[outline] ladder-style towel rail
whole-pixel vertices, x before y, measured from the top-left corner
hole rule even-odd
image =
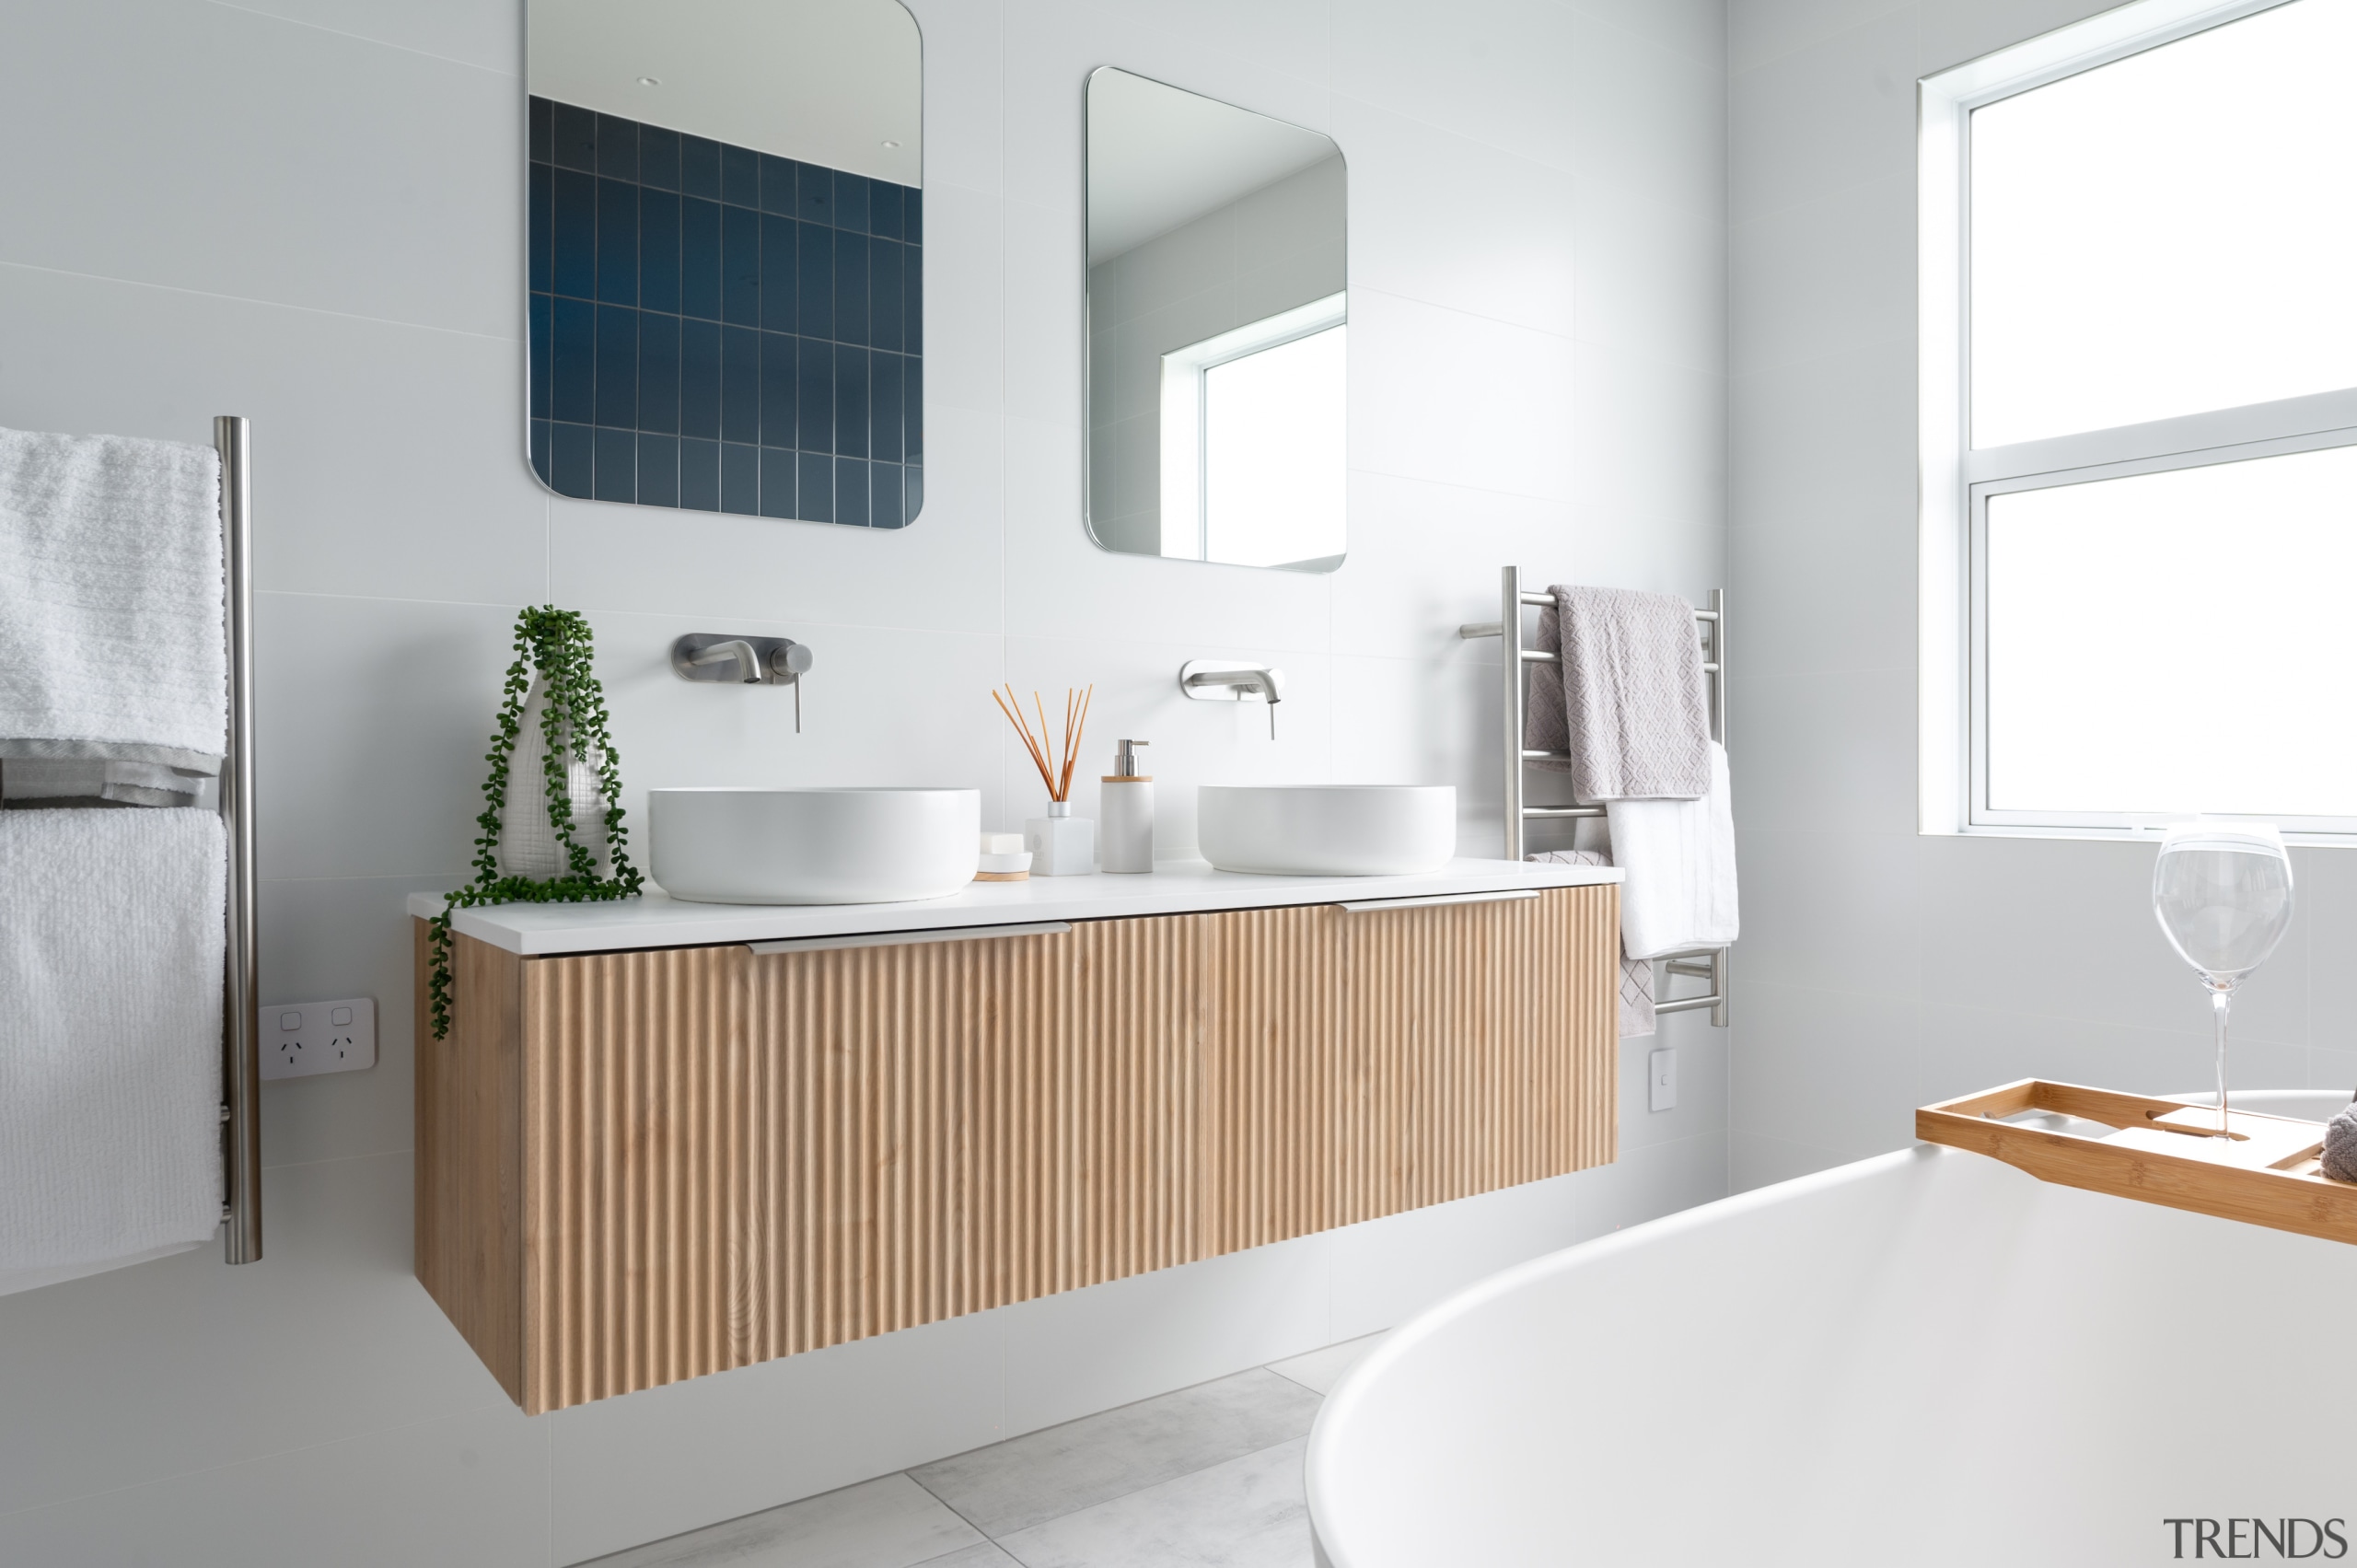
[[[1602,819],[1607,813],[1601,806],[1532,807],[1525,804],[1524,764],[1533,761],[1566,760],[1570,753],[1526,748],[1527,690],[1523,667],[1534,663],[1561,663],[1561,654],[1524,646],[1521,612],[1525,607],[1558,609],[1555,594],[1525,589],[1519,566],[1509,565],[1502,569],[1499,621],[1460,624],[1460,638],[1502,637],[1508,656],[1499,659],[1504,859],[1520,862],[1526,854],[1526,825],[1531,821]],[[1663,960],[1667,977],[1684,976],[1709,980],[1708,994],[1655,1003],[1655,1014],[1711,1009],[1713,1025],[1724,1028],[1727,1021],[1727,949],[1719,947],[1669,955]],[[1706,606],[1692,611],[1706,645],[1702,667],[1707,681],[1710,726],[1713,738],[1724,744],[1726,639],[1724,589],[1712,589]]]

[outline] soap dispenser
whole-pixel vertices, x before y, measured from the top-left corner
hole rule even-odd
[[[1116,773],[1101,777],[1099,863],[1104,873],[1141,874],[1153,872],[1155,807],[1152,777],[1137,772],[1133,749],[1150,744],[1141,740],[1121,739],[1117,742]]]

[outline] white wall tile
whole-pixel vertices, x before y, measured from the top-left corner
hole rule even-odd
[[[1716,220],[1725,208],[1726,90],[1721,67],[1654,44],[1649,37],[1583,10],[1574,12],[1568,73],[1544,89],[1567,105],[1574,145],[1563,164],[1589,180],[1613,182]]]
[[[1731,1132],[1728,1142],[1729,1192],[1744,1192],[1845,1163],[1852,1157],[1836,1151],[1786,1139],[1767,1137],[1737,1131]]]
[[[1904,9],[1888,12],[1825,40],[1818,45],[1739,73],[1729,81],[1729,112],[1738,132],[1730,137],[1730,214],[1738,223],[1875,180],[1912,179],[1918,13]]]
[[[1891,995],[1916,994],[1924,935],[1918,867],[1918,842],[1912,833],[1752,829],[1739,817],[1737,830],[1743,900],[1743,938],[1737,949],[1746,974],[1793,985]],[[1741,1060],[1746,1025],[1738,1027],[1737,1061]]]
[[[389,6],[372,0],[234,0],[236,7],[468,64],[494,73],[518,77],[523,72],[525,32],[522,17],[509,7],[479,4],[479,0],[416,0],[401,6]]]
[[[1741,376],[1871,346],[1914,343],[1916,328],[1914,180],[1904,176],[1852,185],[1736,223],[1730,238],[1730,366]]]
[[[547,507],[523,452],[523,349],[514,341],[17,266],[0,267],[0,333],[10,346],[0,365],[0,424],[159,437],[210,445],[213,415],[240,413],[251,422],[256,586],[261,589],[424,598],[536,599],[547,590]]]
[[[1745,73],[1798,50],[1823,44],[1842,33],[1913,6],[1915,0],[1729,0],[1727,10],[1728,50],[1727,67],[1731,74]]]
[[[1722,377],[1664,359],[1584,343],[1577,345],[1573,404],[1567,422],[1550,410],[1544,428],[1528,432],[1529,438],[1569,445],[1575,469],[1575,496],[1597,515],[1609,519],[1623,538],[1666,525],[1716,528],[1724,510],[1725,391]],[[1670,435],[1672,431],[1707,433],[1701,443]],[[1651,554],[1649,539],[1631,554]]]
[[[1658,201],[1642,190],[1620,182],[1581,179],[1571,189],[1577,235],[1575,335],[1586,343],[1716,376],[1724,367],[1726,344],[1726,251],[1724,224],[1720,216]]]
[[[1708,66],[1724,67],[1726,58],[1728,6],[1724,0],[1570,0],[1575,8],[1627,30],[1641,33],[1684,53],[1695,62]]]
[[[273,1005],[368,996],[377,1003],[377,1062],[364,1071],[269,1082],[262,1086],[263,1159],[266,1167],[408,1151],[413,1145],[413,1033],[412,923],[404,903],[411,891],[441,891],[456,879],[449,877],[282,880],[262,883],[258,898],[261,931],[261,996],[266,1019]]]
[[[417,876],[461,872],[472,856],[473,818],[482,810],[482,757],[496,717],[515,611],[501,606],[265,593],[256,595],[257,788],[261,873],[265,878]]]
[[[1771,1137],[1801,1133],[1853,1159],[1903,1145],[1912,1138],[1911,1093],[1921,1080],[1921,1009],[1912,999],[1790,984],[1755,960],[1745,967],[1740,993],[1743,1016],[1730,1063],[1735,1131]]]
[[[524,110],[516,77],[230,6],[175,0],[96,0],[25,6],[11,17],[11,57],[30,63],[0,102],[0,137],[18,147],[74,148],[73,156],[20,158],[8,175],[9,223],[0,233],[0,260],[513,339],[520,332]],[[223,170],[236,170],[235,201],[224,200]]]
[[[1327,1233],[1331,1277],[1330,1341],[1341,1341],[1390,1328],[1490,1273],[1581,1239],[1577,1205],[1585,1176],[1583,1172],[1428,1207]]]
[[[1348,238],[1350,283],[1357,286],[1564,336],[1573,331],[1575,282],[1607,240],[1584,247],[1575,243],[1576,183],[1543,163],[1442,132],[1406,114],[1354,99],[1342,99],[1327,132],[1341,145],[1347,164],[1351,200]],[[1475,247],[1463,244],[1463,220],[1478,214],[1484,240]],[[1708,266],[1709,242],[1696,242],[1680,262]],[[1630,291],[1604,296],[1622,303]]]
[[[1354,288],[1351,298],[1351,468],[1559,501],[1573,498],[1573,476],[1569,433],[1574,431],[1573,340],[1364,288]]]
[[[1742,820],[1747,829],[1856,830],[1899,836],[1912,832],[1917,821],[1917,754],[1912,728],[1918,693],[1912,668],[1820,672],[1794,676],[1751,674],[1742,682],[1740,705],[1730,707],[1731,753],[1744,757],[1739,790]]]
[[[958,186],[976,192],[994,195],[1004,188],[1003,127],[1004,109],[1001,66],[1004,8],[999,0],[902,0],[918,20],[925,75],[923,179],[927,191],[927,244],[933,241],[930,190],[936,185]]]

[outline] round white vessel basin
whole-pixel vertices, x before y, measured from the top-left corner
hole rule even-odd
[[[1552,1254],[1473,1285],[1393,1332],[1325,1401],[1308,1447],[1306,1488],[1321,1568],[1790,1565],[1794,1568],[2090,1568],[2225,1558],[2339,1558],[2357,1537],[2348,1446],[2318,1434],[2334,1421],[2357,1279],[2357,1247],[2042,1182],[1998,1161],[1951,1148],[1919,1145],[1688,1210]],[[2321,1121],[2349,1103],[2340,1090],[2235,1092],[2235,1109]]]
[[[1198,791],[1198,836],[1202,855],[1219,870],[1270,875],[1407,875],[1438,870],[1454,856],[1456,839],[1456,790],[1449,785],[1204,785]]]
[[[980,790],[943,788],[679,788],[649,791],[652,877],[674,898],[690,901],[748,904],[817,904],[900,901],[947,896],[970,884],[979,865]]]

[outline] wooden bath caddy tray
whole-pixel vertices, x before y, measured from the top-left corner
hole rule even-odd
[[[1991,1156],[2049,1182],[2347,1243],[2357,1243],[2357,1186],[2321,1176],[2318,1161],[2324,1124],[2230,1109],[2228,1139],[2216,1138],[2217,1111],[2212,1107],[2031,1079],[1916,1110],[1917,1138]],[[2004,1121],[2037,1111],[2098,1123],[2118,1130],[2105,1138]]]

